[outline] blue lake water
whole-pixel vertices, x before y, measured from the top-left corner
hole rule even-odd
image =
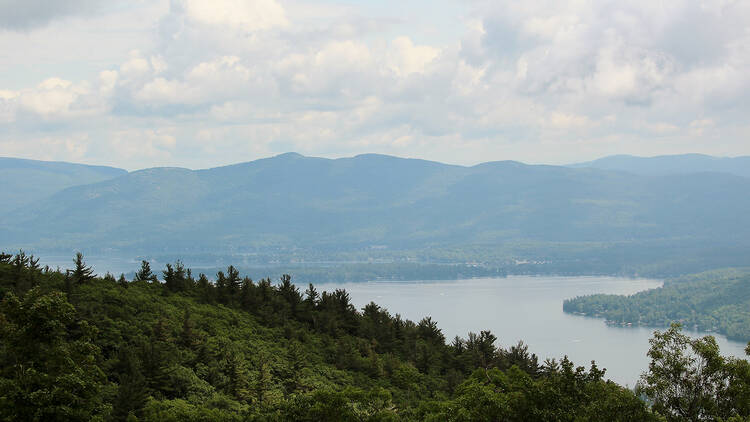
[[[662,283],[658,280],[609,277],[576,277],[513,276],[505,278],[491,278],[445,281],[432,281],[345,283],[316,284],[318,291],[346,288],[359,310],[371,300],[393,313],[400,313],[402,317],[417,321],[428,315],[437,321],[449,341],[456,335],[466,338],[468,331],[491,330],[498,338],[498,345],[506,347],[523,340],[542,362],[545,358],[559,358],[566,354],[577,365],[589,366],[591,360],[596,360],[597,366],[607,368],[606,377],[623,385],[634,386],[639,376],[648,366],[647,350],[654,328],[638,327],[609,327],[600,319],[567,314],[562,311],[563,299],[594,293],[631,294],[643,290],[659,287]],[[744,343],[729,341],[721,335],[716,338],[724,355],[744,356]],[[690,333],[695,336],[707,333]]]

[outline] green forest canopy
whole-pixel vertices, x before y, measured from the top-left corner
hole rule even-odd
[[[541,362],[521,343],[507,349],[494,347],[496,338],[489,330],[447,342],[436,322],[427,317],[418,322],[404,320],[373,303],[355,310],[346,291],[318,292],[311,283],[303,294],[286,275],[278,281],[244,279],[232,265],[217,274],[215,283],[202,274],[195,276],[179,262],[168,265],[159,278],[145,261],[132,282],[109,274],[97,278],[79,253],[72,269],[64,272],[39,267],[37,258],[22,253],[0,255],[0,419],[13,420],[287,421],[387,421],[400,420],[464,421],[497,420],[517,421],[750,420],[750,364],[745,360],[721,357],[712,337],[692,341],[680,333],[678,325],[652,339],[650,370],[640,387],[639,395],[603,378],[605,372],[592,362],[589,368],[577,367],[566,358]]]
[[[726,269],[710,271],[667,280],[663,287],[640,292],[630,296],[601,294],[578,297],[564,302],[563,309],[567,312],[603,317],[614,323],[655,326],[668,326],[675,321],[702,331],[715,331],[725,335],[731,339],[742,341],[750,341],[750,269]]]

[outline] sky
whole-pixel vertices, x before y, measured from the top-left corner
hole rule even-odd
[[[66,0],[0,0],[0,156],[111,165],[131,170],[157,166],[204,168],[257,159],[291,151],[313,156],[338,157],[374,152],[467,165],[509,159],[532,163],[568,164],[619,153],[646,156],[694,152],[720,156],[750,155],[750,2],[741,0],[526,1],[372,0],[305,1],[299,0]]]

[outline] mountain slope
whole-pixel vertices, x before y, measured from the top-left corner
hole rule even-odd
[[[125,170],[117,168],[101,166],[94,166],[61,162],[53,162],[0,157],[0,177],[3,187],[3,199],[0,203],[0,213],[5,213],[49,196],[59,191],[73,186],[94,183],[107,180],[127,174]]]
[[[617,155],[606,157],[592,161],[570,165],[570,167],[579,168],[583,167],[610,170],[624,171],[644,175],[656,175],[679,174],[706,172],[716,172],[727,173],[750,178],[750,157],[716,157],[699,154],[684,154],[682,155],[672,155],[649,157],[640,157],[628,155]]]
[[[90,185],[73,187],[8,215],[0,226],[6,244],[0,247],[73,248],[84,245],[92,249],[130,249],[142,253],[191,251],[198,242],[206,250],[223,252],[264,248],[323,250],[355,250],[381,244],[392,250],[430,248],[443,245],[483,245],[487,247],[527,242],[560,245],[582,242],[628,242],[635,251],[642,242],[658,242],[662,251],[680,255],[679,247],[689,244],[704,248],[721,243],[737,251],[736,244],[750,237],[750,179],[722,173],[698,173],[683,175],[647,176],[598,169],[532,165],[506,161],[466,167],[377,155],[366,155],[333,160],[286,154],[277,157],[207,170],[157,168],[133,172],[122,177]]]

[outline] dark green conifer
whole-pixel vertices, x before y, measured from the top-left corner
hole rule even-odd
[[[222,271],[217,272],[216,289],[219,303],[227,304],[229,301],[229,294],[226,277]]]
[[[310,284],[305,292],[305,302],[308,303],[313,309],[318,304],[320,296],[312,283],[308,283]]]
[[[29,262],[29,258],[23,250],[19,250],[19,251],[14,257],[12,261],[13,274],[14,278],[14,287],[19,290],[23,289],[26,276],[26,268]]]
[[[28,260],[28,275],[27,279],[29,284],[29,289],[38,285],[38,276],[41,272],[41,268],[39,264],[39,258],[35,258],[34,255],[31,255]]]
[[[241,279],[238,270],[234,266],[230,265],[227,269],[226,281],[226,285],[228,293],[230,300],[235,301],[238,297],[240,291],[241,283]]]
[[[224,359],[225,371],[227,377],[226,392],[238,400],[243,401],[248,398],[248,376],[244,361],[244,357],[238,347],[231,347],[227,352]]]
[[[183,315],[183,319],[182,330],[180,334],[180,341],[181,345],[191,350],[195,345],[196,341],[195,335],[193,331],[193,323],[191,319],[190,312],[189,308],[186,308]]]
[[[146,380],[141,371],[140,363],[136,355],[129,348],[122,350],[119,354],[116,368],[120,371],[118,378],[118,385],[117,394],[113,403],[112,414],[113,421],[127,421],[129,416],[133,416],[137,418],[141,417],[148,398],[148,392]]]
[[[81,252],[77,252],[74,260],[75,268],[71,272],[71,277],[74,282],[79,285],[84,284],[91,280],[95,277],[93,270],[90,266],[86,266],[86,264],[83,259],[83,255]]]
[[[197,288],[200,301],[204,303],[214,303],[216,299],[215,296],[215,288],[209,281],[206,275],[200,272],[197,284]]]
[[[252,310],[254,306],[254,288],[255,286],[252,280],[248,277],[244,277],[240,289],[240,293],[239,298],[240,306],[244,309],[248,311]]]
[[[264,353],[259,353],[256,357],[254,390],[255,400],[258,406],[263,406],[266,402],[267,394],[271,387],[271,382],[272,380],[268,358]]]
[[[137,271],[135,275],[134,281],[157,282],[157,278],[155,274],[152,273],[149,262],[145,260],[142,260],[140,270]]]

